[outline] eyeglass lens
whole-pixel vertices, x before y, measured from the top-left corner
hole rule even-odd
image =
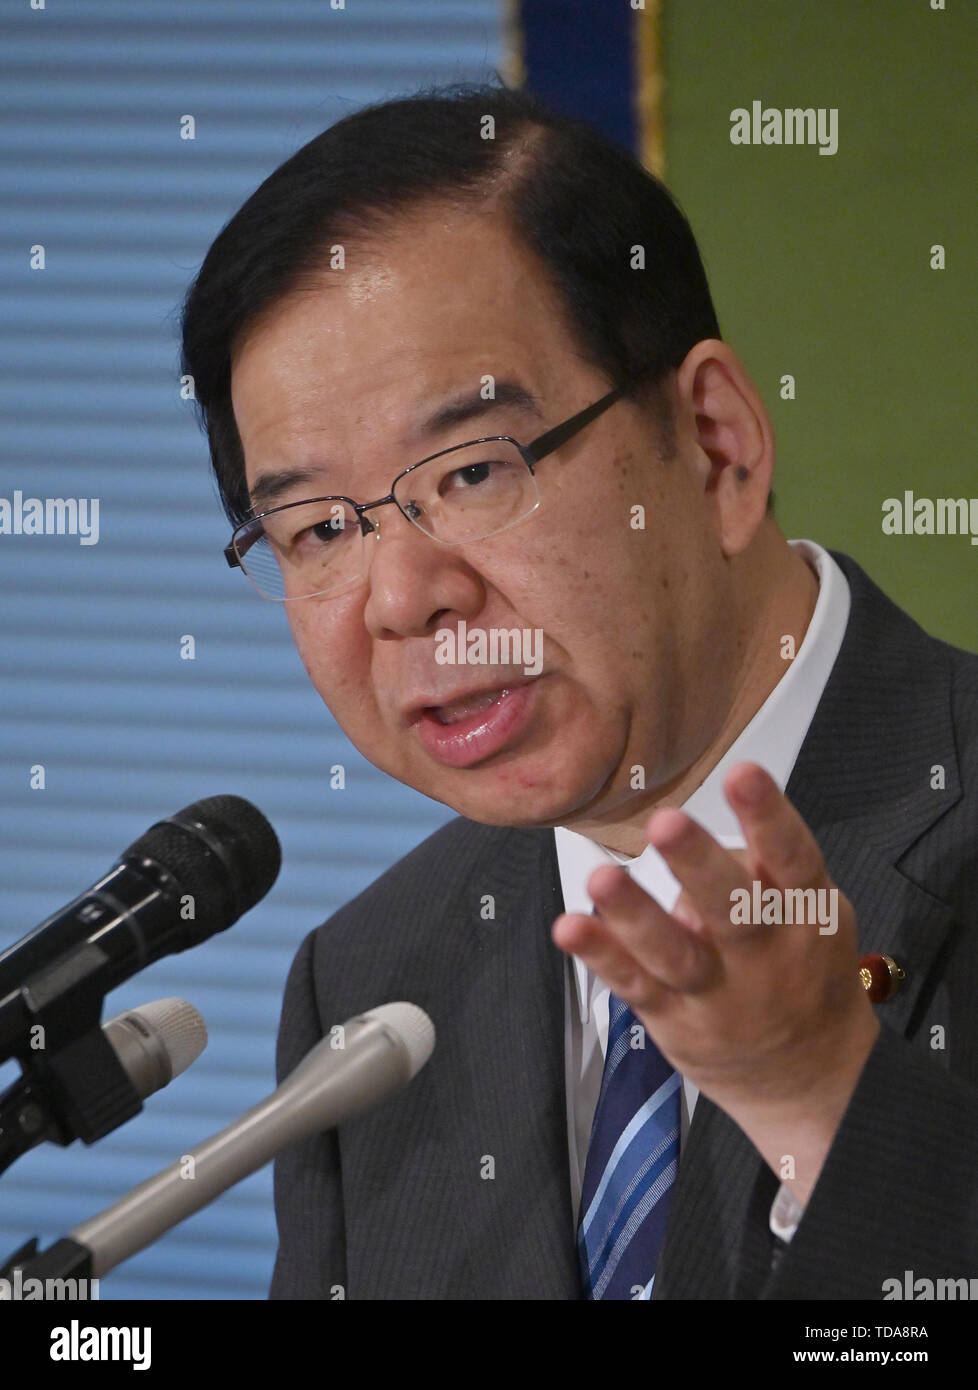
[[[393,493],[400,510],[420,529],[441,543],[456,544],[483,539],[504,529],[531,513],[539,502],[535,480],[516,446],[507,440],[492,440],[460,447],[425,461],[398,478]],[[364,550],[360,523],[353,506],[341,500],[325,500],[284,504],[260,520],[244,524],[235,537],[240,564],[259,590],[270,598],[289,599],[323,594],[349,585],[363,574]]]

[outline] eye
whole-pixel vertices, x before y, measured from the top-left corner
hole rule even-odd
[[[446,492],[467,490],[477,488],[500,481],[505,474],[510,471],[511,466],[504,460],[485,459],[456,468],[447,473],[442,482],[441,491]]]
[[[347,528],[342,518],[330,518],[296,531],[292,538],[292,545],[318,546],[323,547],[333,544],[338,540],[342,538]]]
[[[472,485],[483,482],[488,478],[492,465],[487,461],[471,464],[454,471],[454,476],[467,485]]]

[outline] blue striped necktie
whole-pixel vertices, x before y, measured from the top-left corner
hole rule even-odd
[[[612,994],[609,999],[609,1031],[601,1088],[589,1142],[583,1182],[578,1233],[578,1251],[585,1296],[590,1299],[650,1299],[658,1257],[661,1249],[679,1161],[681,1080],[626,1004]],[[644,1047],[633,1046],[633,1039],[644,1039]]]

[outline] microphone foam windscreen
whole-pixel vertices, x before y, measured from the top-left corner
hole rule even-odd
[[[184,1072],[206,1047],[208,1036],[205,1022],[198,1010],[186,1000],[171,997],[150,1002],[130,1011],[127,1018],[135,1015],[139,1022],[156,1032],[169,1058],[173,1079]]]
[[[220,795],[202,799],[154,825],[125,852],[123,860],[147,858],[169,870],[183,893],[194,896],[196,918],[201,924],[203,938],[230,925],[253,906],[269,891],[277,876],[281,863],[281,850],[275,831],[261,812],[244,798],[232,795]]]

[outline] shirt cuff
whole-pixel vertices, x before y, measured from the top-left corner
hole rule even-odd
[[[769,1222],[772,1233],[781,1240],[787,1243],[793,1238],[803,1215],[804,1208],[786,1186],[782,1184],[772,1205]]]

